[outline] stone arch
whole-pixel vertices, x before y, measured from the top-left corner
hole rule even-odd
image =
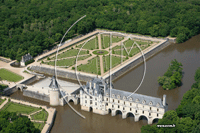
[[[108,114],[112,113],[112,111],[109,107],[108,112]]]
[[[152,125],[154,123],[158,123],[159,118],[154,118],[152,122]]]
[[[140,115],[139,118],[139,120],[147,120],[148,123],[148,117],[144,115]]]
[[[116,110],[115,113],[116,115],[121,114],[122,116],[122,111],[120,110]]]
[[[135,117],[135,116],[132,112],[128,112],[126,115],[126,117]]]
[[[68,103],[73,102],[74,104],[74,100],[72,99],[70,99],[69,98]]]
[[[91,107],[89,107],[89,112],[93,112],[93,108]]]

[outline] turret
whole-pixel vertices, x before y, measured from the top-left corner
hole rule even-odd
[[[163,98],[163,106],[166,106],[166,95],[164,93]]]
[[[49,86],[50,90],[50,105],[55,106],[61,105],[60,104],[59,100],[60,98],[59,86],[55,77],[54,75],[51,80],[51,82]]]

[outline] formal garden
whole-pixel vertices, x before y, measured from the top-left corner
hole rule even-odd
[[[130,39],[120,36],[113,35],[111,36],[107,34],[99,34],[101,35],[97,35],[90,37],[92,38],[87,38],[68,47],[63,49],[58,52],[56,66],[62,68],[71,70],[75,70],[76,65],[75,65],[77,62],[77,70],[79,71],[97,75],[101,75],[107,72],[110,68],[110,58],[109,54],[113,53],[112,54],[112,68],[113,68],[120,64],[129,59],[140,52],[140,50],[135,43],[137,43],[141,49],[142,50],[143,50],[154,44],[159,43],[157,42],[150,41],[135,39]],[[47,57],[40,62],[43,64],[54,66],[55,64],[56,55],[54,52],[54,54]],[[110,48],[110,41],[112,41],[112,46]],[[124,46],[121,46],[121,42],[122,42]],[[112,36],[112,40],[111,39]]]
[[[30,121],[32,121],[35,128],[40,130],[40,132],[43,128],[48,117],[48,112],[44,109],[30,106],[19,103],[11,102],[9,98],[8,101],[1,109],[0,112],[4,112],[15,113],[16,115],[20,115],[29,117],[30,119]],[[5,100],[7,99],[0,99],[0,106]]]

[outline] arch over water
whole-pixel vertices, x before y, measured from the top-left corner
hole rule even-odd
[[[126,117],[135,117],[135,116],[132,112],[128,112],[126,115]]]
[[[148,117],[144,115],[140,115],[139,117],[139,121],[142,120],[147,120],[148,123]]]
[[[108,112],[108,114],[112,113],[112,111],[109,107]]]
[[[159,118],[154,118],[152,122],[152,125],[154,123],[158,123]]]
[[[117,116],[118,114],[122,115],[122,111],[120,110],[116,110],[115,113]]]
[[[73,102],[74,104],[74,100],[73,99],[69,99],[68,102]]]

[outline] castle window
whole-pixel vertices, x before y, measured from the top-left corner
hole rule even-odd
[[[112,94],[112,97],[115,98],[115,96],[116,95]]]
[[[136,112],[137,114],[137,109]]]
[[[112,108],[114,108],[114,105],[112,105]]]
[[[151,116],[151,113],[149,113],[149,116]]]
[[[125,106],[125,101],[124,104]]]
[[[117,95],[117,98],[120,99],[120,95]]]
[[[87,103],[87,100],[85,100],[85,103]]]
[[[143,113],[144,115],[144,110]]]
[[[124,110],[125,110],[124,106],[123,109]]]
[[[132,111],[132,108],[130,108],[130,111]]]
[[[124,95],[123,100],[126,100],[126,97]]]
[[[132,101],[132,98],[129,98],[129,101]]]
[[[90,104],[92,104],[92,100],[91,99]]]
[[[160,114],[157,114],[157,118],[159,115]]]
[[[158,103],[155,105],[158,107],[161,105]]]
[[[119,108],[120,108],[119,104],[118,107]]]
[[[154,103],[150,102],[149,105],[152,105]]]
[[[95,102],[95,105],[97,105],[97,102]]]
[[[130,106],[132,106],[132,103],[130,103]]]
[[[108,103],[106,103],[106,106],[108,106]]]
[[[150,109],[151,111],[151,106]]]
[[[84,97],[87,98],[87,96]]]
[[[158,111],[159,111],[158,107],[157,110]]]
[[[114,98],[113,101],[114,103]]]
[[[118,103],[120,103],[120,100],[118,100]]]
[[[145,104],[147,102],[144,100],[143,99],[142,104]]]
[[[107,100],[108,102],[108,97]]]

